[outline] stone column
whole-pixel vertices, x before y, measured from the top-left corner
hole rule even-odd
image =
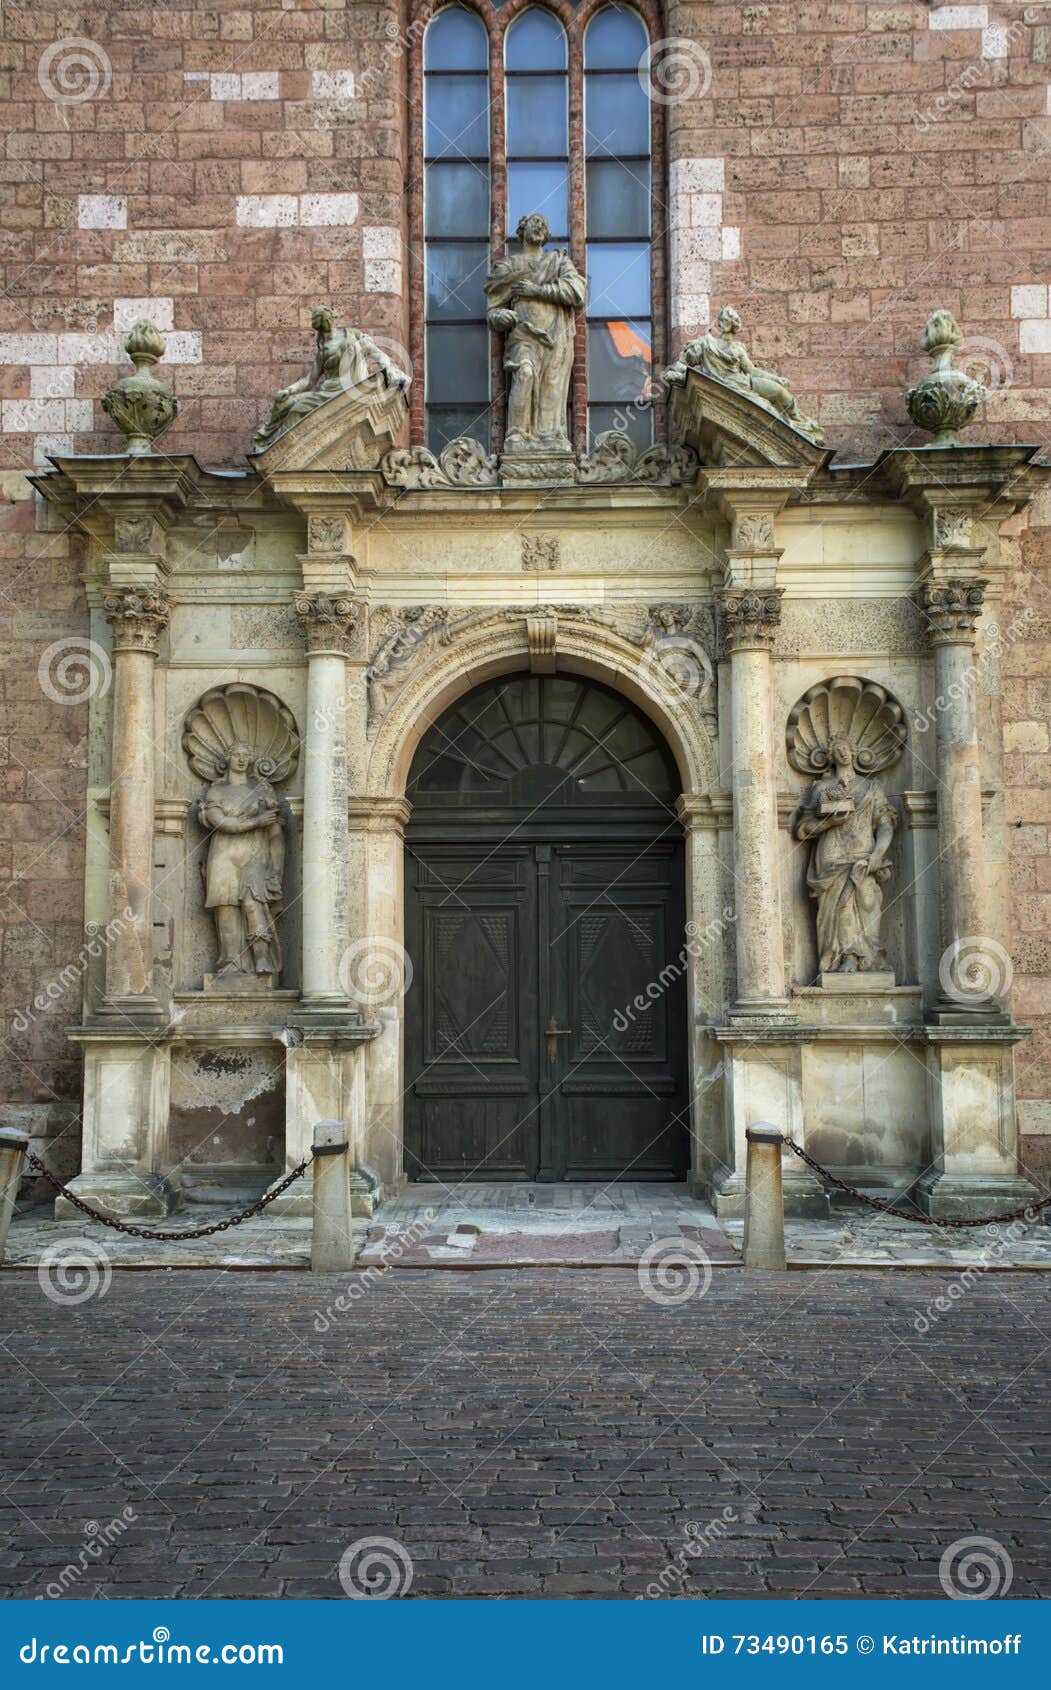
[[[102,602],[113,629],[113,711],[110,801],[110,865],[109,928],[106,953],[106,1008],[128,1015],[158,1014],[152,976],[152,893],[156,736],[154,716],[154,671],[160,636],[168,622],[169,606],[164,594],[154,589],[127,586],[108,591]]]
[[[346,694],[347,661],[363,607],[351,597],[314,593],[297,593],[294,608],[306,637],[308,653],[302,852],[302,994],[305,1007],[347,1013],[348,1002],[339,969],[349,945],[348,900],[349,861]]]
[[[974,639],[987,582],[971,578],[924,581],[917,596],[925,620],[935,662],[935,699],[936,774],[938,789],[938,845],[942,955],[939,968],[942,990],[932,1015],[940,1023],[980,1022],[1005,1025],[1009,1019],[993,996],[985,994],[981,977],[989,968],[990,959],[999,949],[988,933],[986,860],[983,830],[981,775],[979,763]]]
[[[733,1019],[757,1017],[764,1022],[787,1013],[777,830],[777,795],[772,742],[773,701],[771,654],[780,617],[781,588],[762,588],[725,588],[720,599],[721,622],[731,667],[731,764],[727,783],[733,792],[734,878],[737,987]]]

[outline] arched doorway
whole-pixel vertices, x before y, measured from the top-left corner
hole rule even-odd
[[[413,807],[405,847],[405,938],[414,973],[405,1006],[405,1169],[410,1179],[668,1180],[686,1177],[688,1148],[682,837],[674,806],[681,786],[674,761],[653,725],[632,703],[603,685],[580,677],[515,674],[489,681],[456,702],[424,733],[413,760],[406,793]]]

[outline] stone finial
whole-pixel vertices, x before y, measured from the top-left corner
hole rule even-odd
[[[162,357],[165,347],[164,337],[151,322],[141,320],[133,325],[124,343],[125,349],[135,368],[134,374],[125,377],[104,395],[101,402],[104,409],[125,436],[128,455],[145,455],[150,453],[153,441],[174,422],[178,409],[178,401],[150,372],[150,367]]]
[[[925,327],[922,344],[933,360],[933,369],[905,395],[908,411],[914,425],[934,435],[932,445],[938,447],[953,446],[957,432],[971,422],[986,391],[982,385],[954,367],[955,348],[964,338],[954,317],[947,310],[937,310],[929,318]]]

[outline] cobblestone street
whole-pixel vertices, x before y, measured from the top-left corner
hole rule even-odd
[[[1051,1291],[1046,1277],[1011,1273],[971,1282],[948,1274],[815,1272],[778,1276],[715,1273],[705,1294],[664,1305],[645,1294],[634,1271],[397,1272],[360,1282],[341,1313],[342,1280],[296,1274],[119,1272],[81,1305],[61,1304],[28,1272],[3,1275],[5,1467],[0,1588],[10,1597],[343,1597],[339,1561],[363,1539],[394,1539],[410,1596],[941,1597],[941,1559],[959,1562],[964,1539],[991,1538],[1002,1592],[1031,1599],[1051,1593],[1047,1320]],[[961,1293],[937,1311],[951,1284]]]

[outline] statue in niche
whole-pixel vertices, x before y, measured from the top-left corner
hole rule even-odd
[[[568,452],[571,448],[566,428],[567,400],[573,361],[575,317],[586,301],[588,286],[565,251],[544,252],[550,233],[546,219],[537,212],[521,218],[516,231],[523,250],[496,262],[485,283],[490,328],[505,335],[504,362],[508,385],[506,451],[510,453],[542,450]]]
[[[725,385],[749,394],[818,444],[823,444],[823,435],[818,422],[803,415],[785,379],[774,372],[755,366],[737,337],[741,328],[741,317],[733,307],[727,306],[719,314],[716,333],[711,332],[688,343],[667,375],[673,384],[682,384],[687,369],[694,368]]]
[[[273,694],[245,683],[209,691],[189,715],[184,726],[183,744],[194,770],[210,781],[193,806],[192,814],[209,838],[203,871],[206,909],[212,913],[219,948],[214,980],[224,988],[274,987],[280,977],[282,956],[277,924],[282,910],[286,828],[291,824],[291,812],[272,784],[290,776],[298,757],[299,739],[291,713]]]
[[[855,677],[838,677],[809,689],[788,718],[788,756],[794,768],[817,775],[792,817],[791,830],[796,841],[813,842],[807,874],[808,889],[817,906],[817,938],[820,972],[848,974],[886,971],[888,959],[880,938],[884,886],[893,868],[889,856],[897,825],[897,811],[875,774],[899,757],[906,735],[902,708],[880,685]]]
[[[366,332],[353,328],[335,329],[333,311],[327,306],[317,306],[312,313],[311,322],[316,334],[316,352],[312,366],[303,377],[275,395],[270,417],[255,434],[253,443],[256,451],[261,451],[300,419],[338,395],[350,391],[377,370],[381,372],[389,386],[406,387],[409,379]]]

